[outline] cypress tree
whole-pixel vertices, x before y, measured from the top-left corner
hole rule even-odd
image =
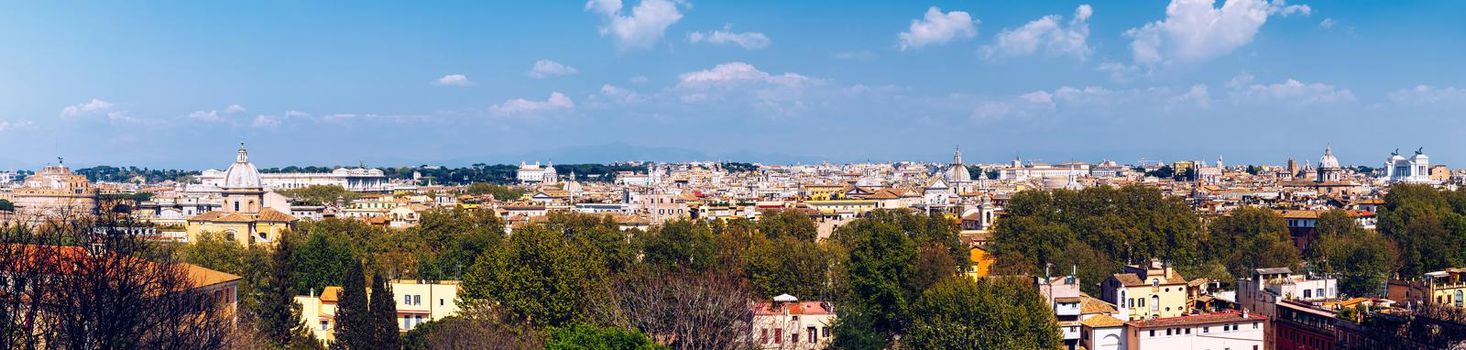
[[[389,282],[379,274],[374,274],[370,301],[372,322],[375,326],[376,344],[378,349],[401,349],[401,340],[396,316],[395,299]]]
[[[352,264],[344,282],[337,307],[336,316],[335,340],[332,344],[332,349],[374,349],[376,328],[372,322],[365,285],[366,283],[362,265],[358,262]]]
[[[295,269],[295,247],[288,231],[280,236],[280,241],[271,255],[271,270],[263,284],[264,291],[261,302],[262,309],[258,313],[260,331],[270,342],[278,346],[285,346],[303,337],[307,331],[301,320],[301,311],[294,300],[292,273]]]

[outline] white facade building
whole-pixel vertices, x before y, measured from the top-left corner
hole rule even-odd
[[[522,183],[555,183],[558,177],[552,162],[542,167],[537,161],[533,164],[528,164],[521,162],[516,174],[516,179]]]
[[[388,179],[380,169],[356,168],[339,168],[327,173],[261,173],[260,178],[266,190],[278,190],[295,189],[318,185],[331,185],[338,186],[354,192],[385,192],[390,188]],[[225,180],[225,171],[213,169],[203,170],[199,178],[205,186],[222,187]]]
[[[1423,148],[1416,150],[1414,155],[1409,158],[1400,155],[1398,150],[1392,153],[1391,157],[1384,163],[1385,171],[1384,178],[1387,182],[1394,183],[1404,182],[1407,183],[1430,183],[1429,172],[1430,165],[1428,156],[1423,153]]]

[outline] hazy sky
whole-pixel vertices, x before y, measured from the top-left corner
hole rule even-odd
[[[0,8],[0,168],[36,167],[64,155],[69,163],[180,167],[226,167],[238,142],[246,141],[260,166],[501,162],[561,157],[561,161],[610,160],[573,158],[583,150],[641,149],[641,154],[691,154],[727,158],[863,160],[944,160],[960,144],[968,162],[1000,162],[1016,156],[1047,161],[1116,159],[1122,161],[1196,159],[1279,164],[1289,157],[1314,160],[1330,144],[1343,163],[1376,165],[1397,147],[1406,153],[1422,146],[1439,163],[1466,162],[1466,1],[1263,1],[1249,0],[1098,3],[1033,1],[740,1],[596,0],[592,1],[338,2],[280,1],[11,1]]]

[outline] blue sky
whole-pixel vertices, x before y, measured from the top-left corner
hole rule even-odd
[[[11,2],[0,5],[0,148],[0,168],[36,167],[63,155],[71,163],[203,168],[226,166],[238,141],[246,141],[260,166],[357,164],[394,165],[551,160],[565,162],[697,157],[757,161],[943,160],[960,144],[968,161],[997,162],[1020,156],[1044,161],[1117,159],[1123,161],[1227,158],[1230,163],[1282,163],[1286,158],[1315,159],[1330,144],[1344,163],[1375,165],[1396,148],[1424,147],[1438,163],[1466,162],[1466,71],[1458,67],[1466,58],[1466,1],[1326,2],[1240,0],[1110,3],[961,1],[899,2],[597,0],[593,1],[465,2]]]

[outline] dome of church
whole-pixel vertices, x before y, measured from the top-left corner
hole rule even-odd
[[[944,175],[944,179],[948,182],[954,183],[961,182],[971,182],[972,179],[968,170],[964,165],[955,164],[948,167]]]
[[[222,188],[226,189],[243,188],[262,188],[262,183],[260,174],[254,165],[248,161],[247,152],[242,143],[237,153],[236,161],[225,172]]]
[[[1341,168],[1337,159],[1331,152],[1331,147],[1328,147],[1323,155],[1320,159],[1319,167],[1327,169],[1332,168]]]
[[[943,176],[945,181],[949,183],[960,183],[971,182],[972,178],[968,170],[962,161],[961,157],[960,150],[954,152],[953,163],[946,169]]]

